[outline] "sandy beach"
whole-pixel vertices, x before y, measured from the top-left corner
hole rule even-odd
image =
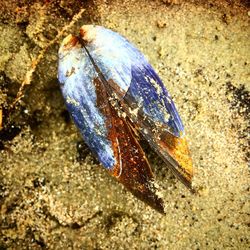
[[[248,249],[250,245],[249,167],[250,55],[250,1],[133,0],[123,1],[114,0],[70,1],[19,1],[5,0],[0,3],[0,214],[0,249],[163,249]],[[195,172],[193,184],[198,193],[192,194],[176,179],[163,162],[145,143],[144,147],[151,165],[165,205],[166,215],[162,215],[138,200],[101,167],[85,144],[66,110],[57,79],[58,49],[61,42],[68,34],[78,34],[80,27],[85,24],[98,24],[118,32],[136,45],[145,55],[156,70],[173,98],[185,126],[186,135],[192,156]],[[44,50],[43,54],[22,91],[23,95],[12,110],[10,109],[33,61]],[[49,44],[70,22],[71,24],[53,43]],[[86,10],[76,19],[72,19],[81,9]]]

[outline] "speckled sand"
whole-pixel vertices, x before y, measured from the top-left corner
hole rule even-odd
[[[250,16],[249,1],[183,1],[154,0],[103,1],[99,0],[85,1],[16,1],[6,0],[0,2],[0,103],[4,112],[2,128],[0,134],[0,249],[195,249],[246,249],[250,248],[249,217],[249,174],[247,164],[247,128],[249,122],[250,58]],[[5,111],[13,101],[33,58],[37,56],[39,52],[72,18],[79,10],[81,6],[87,9],[82,16],[60,40],[69,33],[77,33],[81,25],[92,23],[100,24],[121,33],[140,48],[158,72],[175,101],[184,122],[195,168],[194,186],[199,192],[195,195],[191,194],[167,169],[162,162],[150,149],[146,149],[166,206],[166,216],[161,215],[135,198],[111,177],[95,160],[88,149],[81,142],[81,138],[66,112],[57,81],[57,43],[50,47],[34,72],[31,84],[24,89],[25,96],[10,117]]]

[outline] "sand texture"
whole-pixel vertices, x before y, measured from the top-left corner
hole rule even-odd
[[[249,160],[250,62],[250,1],[132,0],[52,1],[4,0],[0,2],[0,205],[0,249],[166,249],[248,249],[250,245],[249,169],[247,164]],[[166,206],[166,216],[161,215],[134,197],[100,166],[84,143],[66,111],[57,80],[57,52],[61,41],[67,34],[76,33],[83,24],[98,24],[112,29],[125,36],[143,52],[159,74],[174,100],[185,125],[186,132],[195,168],[194,186],[198,194],[191,194],[172,174],[145,142],[145,148]],[[59,36],[57,40],[53,40],[82,8],[86,11]],[[26,84],[22,91],[23,97],[11,108],[22,82]],[[31,65],[42,51],[37,67]]]

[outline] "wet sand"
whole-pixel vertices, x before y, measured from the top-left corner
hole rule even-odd
[[[130,0],[123,4],[119,0],[105,1],[87,1],[83,4],[78,1],[60,1],[56,3],[39,1],[24,1],[18,5],[15,1],[5,1],[0,4],[0,102],[3,112],[3,121],[0,135],[0,249],[247,249],[249,245],[249,182],[247,129],[249,125],[250,55],[250,9],[247,1],[235,1],[234,4],[226,1],[136,1]],[[147,153],[162,194],[166,207],[166,216],[161,215],[134,197],[120,184],[115,181],[97,162],[83,143],[81,137],[66,111],[57,80],[57,60],[58,42],[50,47],[35,70],[30,84],[23,89],[24,96],[12,113],[7,112],[19,88],[32,61],[39,53],[73,17],[81,7],[87,8],[81,18],[61,37],[59,43],[69,33],[76,33],[83,24],[98,24],[114,30],[125,36],[143,52],[157,71],[174,99],[184,123],[195,168],[194,187],[199,191],[195,195],[190,193],[170,172],[160,159],[145,145]]]

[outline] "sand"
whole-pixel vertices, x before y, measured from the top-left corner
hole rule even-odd
[[[250,52],[249,1],[199,1],[169,0],[86,1],[19,1],[4,0],[0,4],[0,104],[3,113],[0,140],[0,249],[245,249],[249,248],[249,171],[248,167],[249,155],[247,132],[249,128]],[[30,83],[23,90],[24,96],[13,111],[8,111],[32,62],[65,25],[69,24],[81,7],[86,9],[81,18],[59,39],[59,44],[68,33],[77,33],[82,24],[99,24],[119,32],[139,47],[156,69],[173,98],[185,125],[186,132],[195,168],[194,185],[198,194],[191,194],[170,172],[160,159],[148,147],[146,150],[166,205],[166,216],[161,215],[134,197],[100,166],[84,143],[66,111],[57,80],[57,53],[59,45],[56,41],[48,49],[34,71]]]

